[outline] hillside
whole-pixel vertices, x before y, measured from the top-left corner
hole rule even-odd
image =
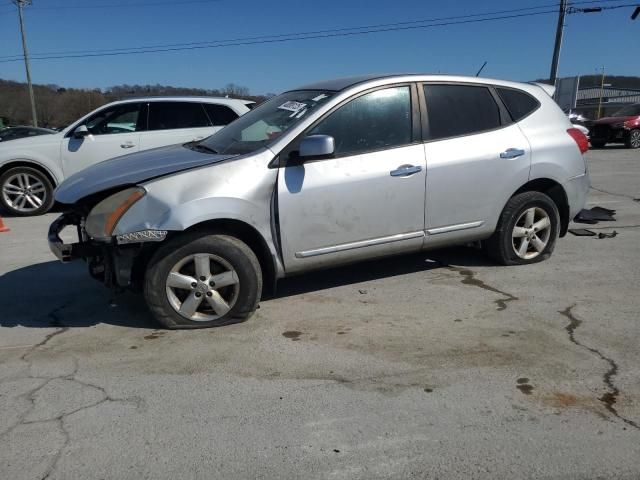
[[[262,101],[266,96],[252,96],[247,88],[233,84],[229,84],[223,88],[217,89],[199,89],[157,85],[121,85],[108,88],[104,90],[98,89],[80,89],[66,88],[55,85],[34,85],[34,91],[39,125],[56,128],[65,126],[92,110],[107,103],[124,98],[146,96],[227,96]],[[4,119],[6,124],[31,124],[31,117],[28,90],[25,83],[0,79],[0,116]]]

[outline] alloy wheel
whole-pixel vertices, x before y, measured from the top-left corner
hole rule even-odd
[[[632,148],[640,148],[640,129],[636,129],[630,132],[630,143]]]
[[[28,213],[38,210],[44,204],[46,195],[46,188],[41,179],[34,175],[27,173],[17,173],[8,177],[2,186],[2,195],[5,203],[13,209],[19,212]]]
[[[166,293],[168,301],[178,314],[192,321],[209,321],[218,319],[228,313],[236,303],[240,287],[238,275],[231,265],[225,260],[214,254],[192,254],[182,259],[173,266],[166,279]]]
[[[544,209],[537,207],[531,207],[522,212],[515,224],[512,233],[512,242],[513,248],[517,256],[523,259],[528,260],[535,258],[545,250],[551,236],[551,221],[548,214]]]

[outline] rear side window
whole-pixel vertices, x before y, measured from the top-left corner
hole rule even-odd
[[[234,120],[238,118],[238,116],[230,107],[223,105],[204,103],[203,105],[211,122],[215,126],[224,126],[230,123]]]
[[[207,127],[211,125],[200,103],[190,102],[149,102],[149,130],[159,130]]]
[[[522,91],[513,89],[496,87],[496,89],[500,97],[503,101],[513,120],[517,122],[531,113],[539,106],[539,102],[532,96]]]
[[[430,139],[434,140],[472,134],[501,127],[500,110],[488,88],[483,86],[451,85],[434,85],[426,84],[424,88],[427,106],[427,111],[429,123]]]

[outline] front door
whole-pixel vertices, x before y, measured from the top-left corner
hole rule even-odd
[[[333,157],[280,168],[278,182],[278,209],[281,242],[286,272],[420,249],[422,245],[424,233],[425,161],[423,146],[420,142],[415,96],[409,84],[376,90],[360,95],[335,110],[310,129],[305,135],[324,134],[335,138],[335,152]]]
[[[140,114],[141,103],[125,103],[99,110],[84,123],[91,135],[75,139],[71,131],[61,144],[61,155],[65,177],[81,170],[93,164],[112,158],[139,151],[140,130],[146,126]]]

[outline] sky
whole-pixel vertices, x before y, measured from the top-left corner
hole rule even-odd
[[[307,40],[135,55],[66,59],[32,60],[33,83],[83,88],[102,88],[122,84],[156,84],[213,89],[232,83],[248,87],[253,94],[276,93],[307,83],[329,78],[370,73],[442,73],[474,75],[484,62],[488,62],[481,76],[524,81],[548,77],[557,20],[557,13],[483,22]],[[31,54],[75,50],[97,50],[220,40],[394,23],[543,6],[542,11],[554,9],[555,0],[509,0],[463,1],[397,0],[390,1],[328,0],[319,1],[291,0],[83,0],[33,0],[33,5],[24,9],[28,46]],[[630,21],[632,6],[600,13],[568,15],[558,76],[595,74],[603,65],[608,73],[619,75],[640,75],[637,47],[640,43],[640,19]],[[16,8],[7,0],[0,0],[0,56],[21,54],[21,45]],[[0,63],[0,78],[25,81],[24,63]],[[627,0],[601,0],[585,6],[608,6],[635,3]]]

